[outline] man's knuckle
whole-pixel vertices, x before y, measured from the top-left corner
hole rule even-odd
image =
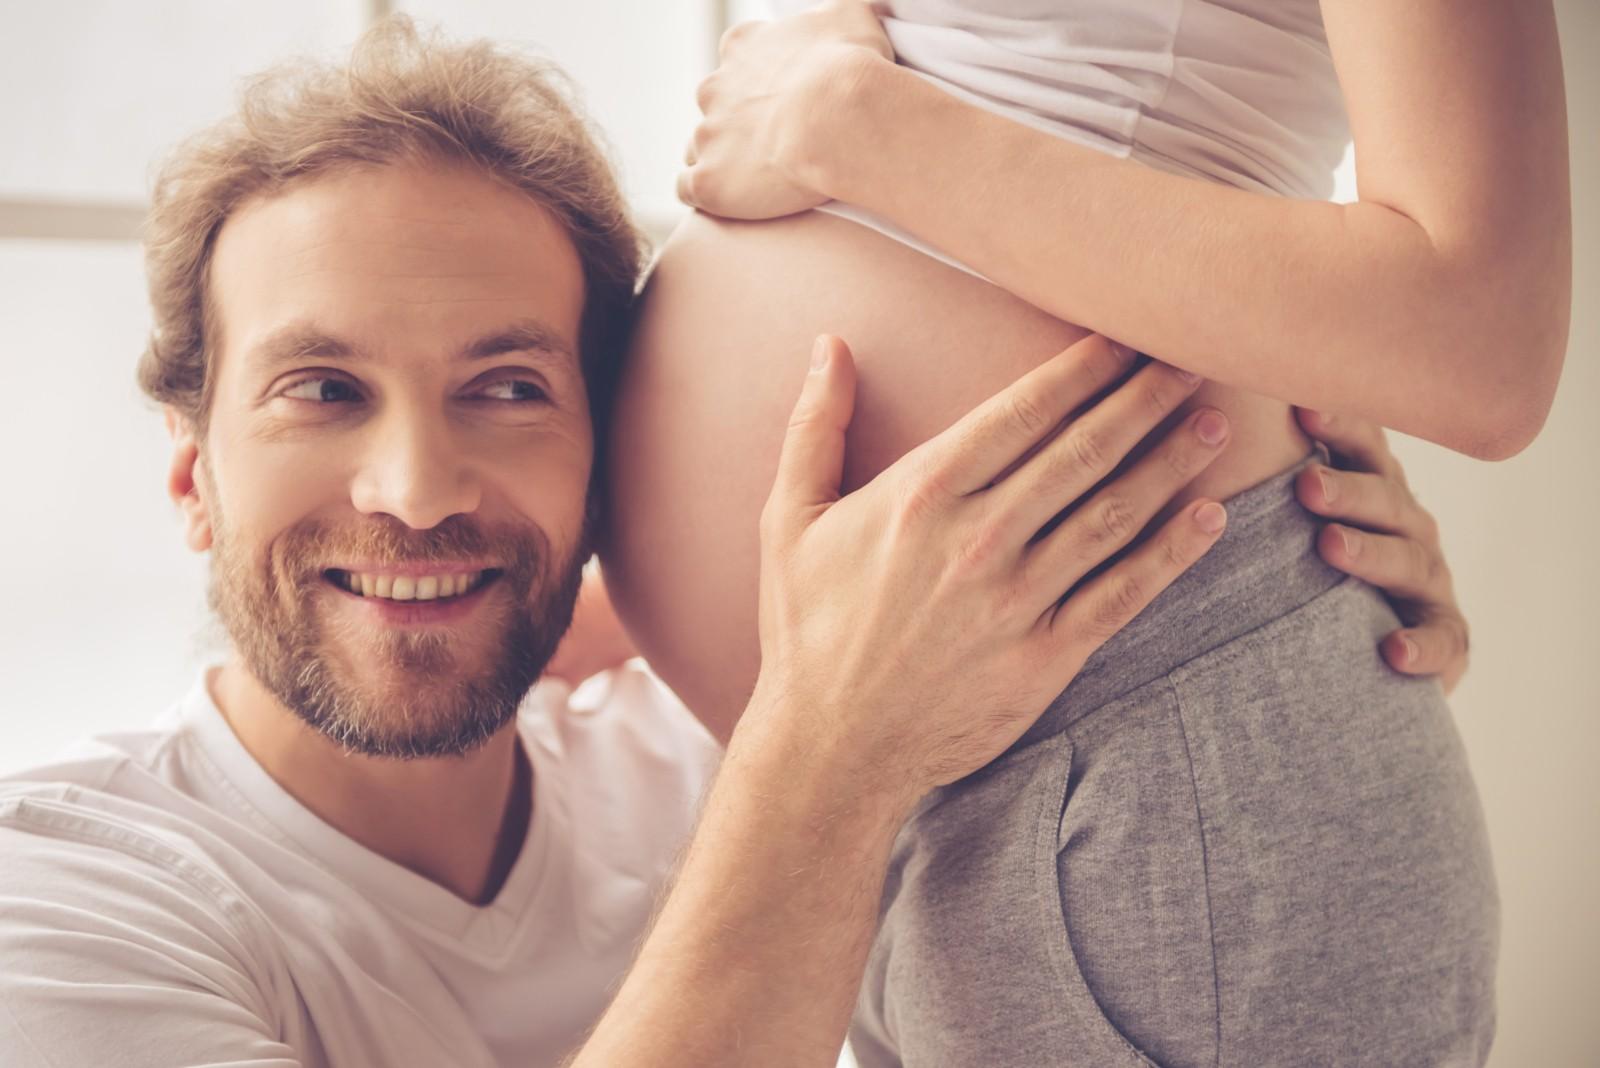
[[[1175,574],[1185,569],[1190,563],[1190,553],[1186,545],[1181,539],[1174,537],[1168,537],[1162,541],[1161,557],[1169,574]]]
[[[1100,432],[1088,426],[1077,426],[1067,433],[1065,445],[1068,455],[1078,468],[1091,471],[1098,472],[1105,469],[1107,449]]]
[[[1412,539],[1407,541],[1411,572],[1425,585],[1431,585],[1437,577],[1436,561],[1437,557],[1420,541]]]
[[[1097,622],[1110,633],[1114,633],[1137,614],[1144,602],[1144,581],[1138,576],[1130,573],[1120,576],[1112,582],[1096,616]]]
[[[939,510],[941,495],[934,480],[925,474],[908,480],[900,488],[895,514],[896,521],[903,526],[919,524],[934,516]]]
[[[1182,396],[1169,374],[1150,374],[1148,378],[1148,383],[1143,392],[1145,406],[1152,421],[1158,422],[1167,416],[1177,405]]]
[[[1096,525],[1108,540],[1119,543],[1131,538],[1137,527],[1137,513],[1131,502],[1120,494],[1108,493],[1096,508],[1097,520]]]
[[[997,522],[987,521],[980,524],[961,541],[957,556],[967,567],[980,571],[987,571],[1002,556],[1005,539],[1003,527]]]
[[[1436,517],[1430,512],[1419,505],[1415,505],[1418,529],[1421,537],[1430,545],[1437,546],[1440,541],[1440,529]]]
[[[1171,443],[1163,450],[1163,459],[1170,475],[1180,481],[1187,481],[1195,471],[1200,455],[1199,450],[1192,445],[1190,437],[1186,435]]]
[[[1027,393],[1019,392],[1009,398],[1006,408],[1007,416],[1011,423],[1030,438],[1039,438],[1051,428],[1053,423],[1037,400]]]

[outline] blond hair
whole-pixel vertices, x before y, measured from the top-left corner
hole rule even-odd
[[[486,41],[458,44],[420,33],[404,15],[387,18],[360,38],[346,66],[296,60],[251,78],[243,88],[237,113],[182,144],[158,174],[144,233],[145,265],[155,325],[137,370],[141,388],[156,401],[173,406],[203,431],[209,414],[212,381],[208,353],[216,334],[207,281],[215,237],[231,213],[248,198],[279,193],[295,181],[339,168],[434,158],[467,162],[524,191],[559,220],[577,249],[585,274],[585,299],[579,345],[594,418],[602,422],[629,323],[643,248],[598,136],[575,104],[567,77],[553,64],[505,51]]]

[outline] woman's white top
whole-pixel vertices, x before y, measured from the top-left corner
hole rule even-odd
[[[961,99],[1054,135],[1166,171],[1259,192],[1327,200],[1349,139],[1348,123],[1317,0],[882,0],[876,5],[899,63]],[[855,219],[930,251],[885,222],[851,207],[832,203],[825,210]],[[770,0],[779,17],[811,7],[815,0]]]

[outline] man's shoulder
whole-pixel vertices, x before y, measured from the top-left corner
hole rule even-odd
[[[173,1035],[174,1044],[196,1043],[195,1062],[207,1041],[264,1040],[281,1016],[271,992],[282,987],[283,966],[269,926],[173,822],[165,825],[152,807],[76,782],[36,777],[30,781],[13,776],[0,787],[0,961],[0,1048],[14,1054],[21,1048],[37,1050],[42,1063],[134,1062],[133,1051],[117,1050],[106,1031],[126,1033],[152,1012],[174,1020],[187,1013],[211,1027]]]
[[[218,861],[217,823],[223,818],[184,789],[186,757],[181,732],[170,722],[142,730],[84,738],[46,762],[0,775],[0,897],[15,906],[31,902],[59,921],[91,908],[112,916],[124,911],[159,926],[160,915],[187,916],[192,924],[203,914],[237,927],[240,895]]]
[[[12,775],[0,784],[0,895],[12,903],[38,901],[74,907],[102,906],[111,902],[139,911],[169,909],[192,913],[198,908],[217,912],[232,895],[226,881],[196,845],[196,834],[181,815],[108,788],[109,781],[115,779],[118,762],[108,760],[108,767],[72,765],[73,775],[63,775],[61,765]]]
[[[570,834],[581,836],[589,853],[607,858],[594,871],[628,871],[654,888],[665,879],[678,852],[692,832],[699,805],[722,754],[715,741],[643,663],[636,660],[582,683],[577,689],[542,685],[523,715],[522,728],[541,795],[560,799],[557,805]]]
[[[585,782],[601,781],[614,796],[633,795],[643,804],[665,804],[674,799],[697,802],[721,758],[721,747],[642,660],[636,659],[582,683],[574,689],[559,683],[541,682],[523,717],[524,737],[575,772]]]

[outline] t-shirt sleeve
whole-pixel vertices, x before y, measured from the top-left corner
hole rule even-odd
[[[301,1061],[286,1041],[271,990],[272,977],[250,932],[254,920],[231,913],[227,898],[182,864],[166,865],[128,830],[55,814],[42,823],[12,807],[0,817],[0,1063],[10,1068],[76,1068],[87,1065],[151,1068],[196,1065],[262,1068],[299,1068]]]

